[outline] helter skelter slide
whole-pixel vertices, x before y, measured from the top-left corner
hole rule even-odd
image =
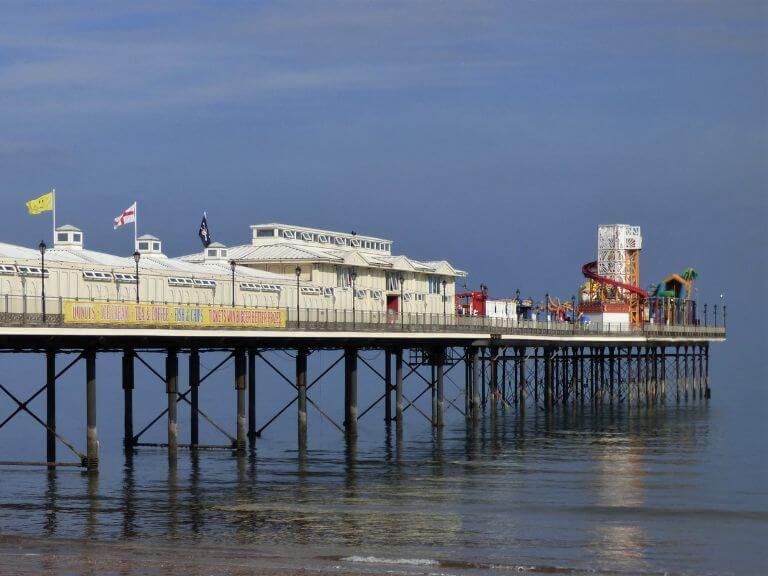
[[[640,227],[621,224],[599,225],[598,230],[598,259],[584,265],[581,270],[587,281],[582,288],[580,312],[584,314],[598,314],[604,317],[609,314],[629,314],[629,321],[633,324],[641,324],[643,303],[648,297],[647,292],[639,287],[639,258],[642,242]]]

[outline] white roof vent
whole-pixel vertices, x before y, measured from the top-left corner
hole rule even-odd
[[[162,256],[162,243],[157,237],[147,234],[140,236],[137,240],[137,251],[142,254]]]
[[[209,261],[228,260],[228,250],[226,246],[218,242],[212,242],[208,247],[204,249],[204,261]]]
[[[79,228],[69,225],[63,225],[55,229],[54,242],[54,247],[59,248],[78,249],[82,249],[83,245],[83,233]]]

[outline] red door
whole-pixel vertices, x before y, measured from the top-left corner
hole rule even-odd
[[[387,311],[387,315],[395,317],[398,315],[399,309],[399,296],[395,295],[388,295],[387,298],[386,307]]]

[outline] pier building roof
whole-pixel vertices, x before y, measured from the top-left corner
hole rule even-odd
[[[394,241],[372,236],[360,235],[354,232],[348,233],[276,223],[251,225],[252,239],[251,244],[229,247],[229,257],[244,264],[267,263],[293,263],[316,262],[437,274],[458,277],[466,276],[466,272],[455,268],[446,260],[420,261],[401,255],[394,255],[390,252]],[[201,263],[204,259],[204,251],[180,257],[184,261]]]
[[[93,267],[114,268],[125,269],[130,272],[134,270],[136,265],[132,255],[120,256],[64,244],[51,247],[46,250],[45,257],[46,265],[58,264],[63,267],[75,269],[87,269]],[[200,277],[211,276],[220,276],[231,277],[232,271],[228,261],[209,261],[197,263],[150,253],[142,255],[139,261],[140,270],[172,273],[181,272]],[[0,242],[0,260],[38,264],[40,260],[40,251],[36,248],[31,248]],[[292,283],[296,280],[291,276],[241,266],[237,266],[235,271],[236,277],[264,280],[276,283]]]

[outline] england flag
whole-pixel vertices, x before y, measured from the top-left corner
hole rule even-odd
[[[131,223],[135,223],[136,219],[136,201],[131,206],[122,212],[122,214],[114,219],[114,229],[121,227],[126,224]]]

